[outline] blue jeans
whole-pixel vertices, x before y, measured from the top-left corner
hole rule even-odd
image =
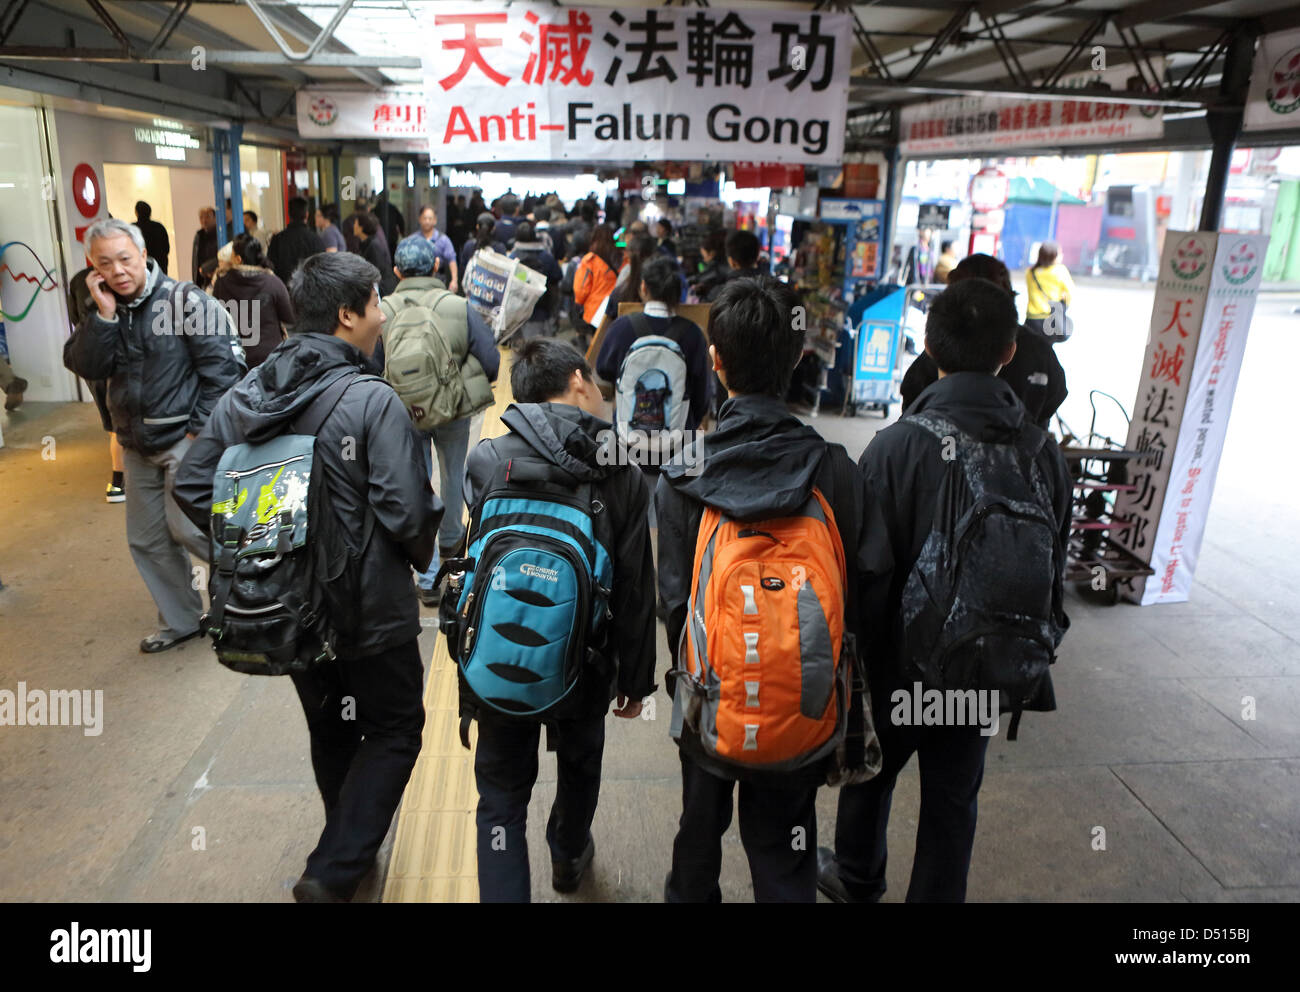
[[[438,530],[437,549],[429,569],[418,576],[418,585],[424,589],[432,589],[443,552],[456,548],[464,538],[465,528],[463,521],[463,486],[464,470],[468,447],[471,418],[465,418],[447,423],[434,429],[426,444],[422,445],[426,473],[432,476],[432,447],[437,449],[439,476],[437,491],[446,509]]]

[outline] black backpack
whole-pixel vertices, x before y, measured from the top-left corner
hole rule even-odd
[[[1068,624],[1063,608],[1064,553],[1049,490],[1035,459],[1048,439],[1047,433],[1027,425],[1012,443],[982,443],[935,414],[925,412],[901,418],[935,436],[949,465],[939,489],[932,528],[902,591],[902,656],[928,686],[945,690],[999,690],[1013,714],[1007,738],[1014,741],[1021,712],[1040,690]]]
[[[358,624],[356,609],[359,594],[357,559],[361,552],[348,549],[341,525],[325,491],[324,475],[317,461],[316,435],[347,389],[358,381],[384,381],[350,370],[338,375],[282,433],[262,442],[233,444],[223,453],[214,476],[211,534],[210,608],[200,625],[211,637],[220,663],[240,673],[277,675],[301,672],[336,656],[338,637],[353,634]],[[373,528],[373,513],[365,512],[362,551]]]

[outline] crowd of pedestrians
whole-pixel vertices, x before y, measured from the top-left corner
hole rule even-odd
[[[525,826],[543,727],[557,758],[557,789],[546,831],[555,890],[572,893],[592,866],[607,712],[630,720],[661,686],[669,693],[682,774],[682,810],[663,895],[668,902],[719,901],[723,837],[734,803],[758,901],[871,901],[883,895],[892,785],[913,752],[920,758],[922,800],[909,900],[963,900],[988,735],[974,723],[898,727],[894,697],[922,686],[991,693],[1011,713],[1055,708],[1048,667],[1068,623],[1060,602],[1071,493],[1064,461],[1043,427],[1065,390],[1051,347],[1019,322],[1006,266],[978,255],[954,265],[927,315],[926,350],[904,381],[906,415],[870,443],[858,464],[789,412],[784,400],[805,344],[794,291],[760,271],[758,241],[750,231],[692,233],[700,259],[688,274],[670,221],[615,230],[588,199],[567,215],[559,199],[504,196],[489,210],[479,197],[449,199],[446,233],[433,206],[421,210],[411,234],[387,199],[359,205],[340,227],[337,207],[290,200],[288,225],[264,245],[255,214],[220,257],[207,209],[193,248],[193,272],[212,262],[212,280],[173,281],[149,247],[166,250],[142,203],[137,225],[110,219],[92,225],[65,365],[102,388],[104,421],[120,445],[128,546],[160,616],[140,650],[153,654],[205,633],[232,669],[290,675],[305,712],[326,824],[293,893],[298,901],[349,901],[371,867],[419,754],[423,721],[419,606],[435,607],[459,672],[463,743],[476,723],[477,863],[483,901],[526,901],[532,889]],[[548,287],[513,344],[504,434],[478,443],[470,423],[493,402],[502,353],[483,317],[458,291],[474,254],[491,248],[542,274]],[[817,848],[816,791],[829,783],[842,787],[833,847]],[[705,327],[677,313],[688,298],[711,303]],[[207,603],[193,577],[192,554],[208,564]],[[664,636],[672,667],[655,673],[655,636]],[[1036,278],[1060,286],[1046,253]]]

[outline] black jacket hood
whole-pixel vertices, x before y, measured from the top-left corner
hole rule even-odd
[[[571,404],[547,403],[512,404],[502,415],[502,422],[543,457],[580,481],[591,482],[607,478],[618,466],[616,457],[602,457],[600,449],[613,453],[613,428],[611,424]]]
[[[943,417],[977,440],[992,442],[1005,442],[1018,435],[1026,419],[1026,410],[1009,383],[993,375],[971,372],[950,374],[933,382],[919,394],[907,414],[929,412]]]
[[[280,433],[283,423],[301,414],[314,398],[341,373],[362,368],[363,357],[359,349],[336,336],[318,333],[304,333],[293,336],[278,346],[254,372],[248,375],[232,389],[231,413],[238,430],[251,442],[260,442]]]
[[[736,519],[756,519],[793,514],[806,502],[828,445],[815,429],[800,422],[778,398],[747,394],[729,399],[721,407],[717,428],[695,442],[692,459],[680,455],[663,469],[668,484],[682,493],[717,508]]]

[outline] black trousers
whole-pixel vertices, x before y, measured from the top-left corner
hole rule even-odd
[[[529,902],[532,895],[526,833],[527,809],[538,772],[538,752],[541,724],[484,717],[479,720],[475,762],[475,775],[479,798],[476,817],[480,902]],[[553,735],[557,760],[557,790],[545,832],[552,860],[572,860],[581,856],[587,845],[598,801],[605,734],[605,713],[594,717],[558,721],[547,735]]]
[[[308,858],[305,875],[315,878],[336,894],[349,900],[373,864],[420,751],[424,716],[422,701],[423,667],[417,639],[372,656],[321,664],[307,673],[292,675],[310,730],[312,766],[326,810],[326,825],[315,848]]]
[[[749,863],[756,902],[816,902],[816,849],[815,786],[788,786],[740,781],[739,786],[739,825],[741,838]],[[721,902],[720,877],[722,858],[721,839],[731,822],[736,782],[710,774],[681,752],[683,809],[673,847],[672,867],[665,889],[666,902]]]
[[[906,901],[911,902],[964,902],[977,820],[977,797],[981,785],[988,738],[980,734],[978,726],[901,727],[890,724],[888,711],[880,710],[874,719],[882,750],[882,771],[863,784],[841,788],[837,817],[835,847],[840,876],[852,898],[877,902],[886,891],[887,831],[895,782],[914,752],[919,756],[921,801],[914,859]]]

